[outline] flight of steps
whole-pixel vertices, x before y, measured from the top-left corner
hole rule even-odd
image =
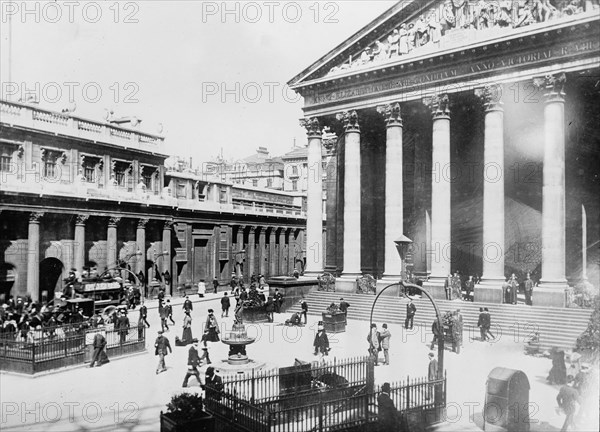
[[[458,301],[436,300],[441,313],[460,309],[463,317],[464,329],[464,337],[479,337],[479,329],[477,325],[480,307],[487,307],[491,315],[492,333],[497,336],[499,325],[503,339],[508,338],[518,343],[525,343],[535,330],[540,333],[540,342],[543,349],[558,347],[565,349],[573,348],[579,335],[586,329],[592,311],[588,309],[557,308]],[[348,311],[348,319],[368,321],[375,296],[318,291],[313,291],[305,297],[309,315],[321,315],[332,302],[338,304],[341,296],[351,305]],[[378,324],[387,323],[403,324],[406,316],[406,307],[407,299],[387,296],[380,296],[373,314],[373,322]],[[435,314],[432,304],[425,298],[413,298],[417,310],[414,320],[414,325],[425,325],[429,335]],[[300,312],[300,306],[297,302],[288,313]]]

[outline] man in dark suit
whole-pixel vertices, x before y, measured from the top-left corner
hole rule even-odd
[[[394,404],[390,396],[390,384],[386,382],[381,386],[381,391],[377,398],[378,404],[378,426],[380,431],[385,432],[392,432],[398,429],[398,414]]]
[[[434,381],[438,379],[438,363],[434,353],[430,352],[428,355],[429,359],[428,372],[428,381]],[[428,391],[426,397],[426,401],[432,398],[434,390],[434,383],[428,386]]]
[[[193,310],[193,305],[191,300],[189,300],[189,296],[186,295],[186,299],[183,304],[183,310],[187,312]]]
[[[108,361],[108,358],[103,363],[101,355],[105,348],[107,343],[105,338],[101,332],[97,332],[94,337],[93,344],[94,351],[92,359],[89,368],[95,367],[94,366],[97,361],[99,366]]]
[[[230,300],[227,292],[225,292],[223,297],[221,298],[222,314],[222,318],[224,317],[228,317],[228,312],[230,308]]]
[[[527,305],[532,305],[532,294],[534,286],[534,283],[530,276],[530,273],[527,273],[527,278],[525,282],[524,281],[525,300]]]
[[[223,390],[223,382],[221,377],[215,373],[214,367],[209,366],[205,373],[205,386],[204,384],[205,392],[205,396],[208,401],[212,399],[217,400],[221,400],[221,393]]]
[[[167,370],[165,362],[165,357],[168,353],[172,353],[172,349],[169,341],[163,334],[163,330],[158,330],[158,336],[154,344],[155,348],[155,355],[159,356],[159,362],[157,367],[156,374],[160,373]]]
[[[484,312],[484,308],[481,307],[479,310],[480,312],[479,314],[477,326],[479,327],[480,331],[481,342],[487,340],[486,330],[485,325],[486,321],[486,317]]]
[[[195,376],[199,384],[202,385],[198,368],[201,362],[198,351],[198,339],[194,338],[192,341],[192,345],[189,349],[188,354],[188,369],[183,382],[182,387],[188,387],[188,381],[191,376]]]
[[[129,320],[127,316],[126,310],[118,311],[117,316],[117,321],[116,325],[120,338],[120,343],[122,344],[126,342],[127,335],[129,330],[130,324]]]
[[[415,305],[413,304],[412,299],[409,298],[409,300],[406,306],[406,316],[404,329],[412,329],[413,327],[413,320],[417,309]]]

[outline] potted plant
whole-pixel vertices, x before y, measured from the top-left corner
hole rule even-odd
[[[203,411],[203,400],[201,396],[195,393],[182,393],[173,396],[167,406],[167,413],[160,413],[161,432],[203,432],[213,431],[214,427],[214,417]]]

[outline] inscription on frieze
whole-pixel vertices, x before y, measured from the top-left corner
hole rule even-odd
[[[551,61],[562,61],[588,53],[600,50],[600,40],[589,40],[581,42],[558,43],[553,46],[524,53],[506,54],[479,61],[463,62],[457,66],[445,65],[443,69],[429,72],[421,71],[403,74],[404,76],[374,83],[359,84],[347,88],[330,91],[323,90],[308,92],[304,95],[306,106],[310,106],[356,98],[363,96],[382,94],[393,91],[409,92],[427,88],[437,84],[441,85],[460,81],[462,77],[472,79],[479,75],[483,77],[491,73],[496,73],[516,68],[522,68],[528,66],[539,67]]]

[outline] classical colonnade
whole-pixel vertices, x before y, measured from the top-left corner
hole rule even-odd
[[[567,78],[563,73],[532,80],[533,84],[544,91],[544,151],[543,174],[542,261],[542,277],[540,286],[552,288],[566,286],[565,267],[565,142],[564,85]],[[484,169],[490,172],[484,176],[483,209],[483,263],[482,286],[488,285],[498,287],[505,279],[504,255],[506,250],[504,229],[505,223],[504,196],[504,118],[501,85],[488,85],[474,92],[482,100],[485,111],[484,136]],[[402,166],[403,125],[400,102],[377,107],[378,112],[384,116],[386,125],[385,188],[385,225],[384,278],[399,279],[402,266],[393,241],[403,236]],[[345,142],[344,189],[343,270],[340,278],[355,278],[361,274],[361,161],[360,149],[361,131],[359,115],[352,109],[336,115],[342,123]],[[449,256],[439,252],[451,246],[451,176],[437,176],[432,178],[431,191],[431,242],[427,247],[431,263],[430,285],[441,284],[452,270]],[[452,95],[435,94],[421,101],[430,109],[432,120],[432,172],[450,168],[450,147],[450,129],[452,118],[450,106]],[[321,176],[309,182],[308,195],[307,241],[310,245],[321,239],[320,203],[317,198],[321,197]],[[314,166],[321,154],[321,133],[317,117],[301,121],[308,131],[309,167]],[[306,269],[316,272],[323,271],[323,262],[309,262]]]

